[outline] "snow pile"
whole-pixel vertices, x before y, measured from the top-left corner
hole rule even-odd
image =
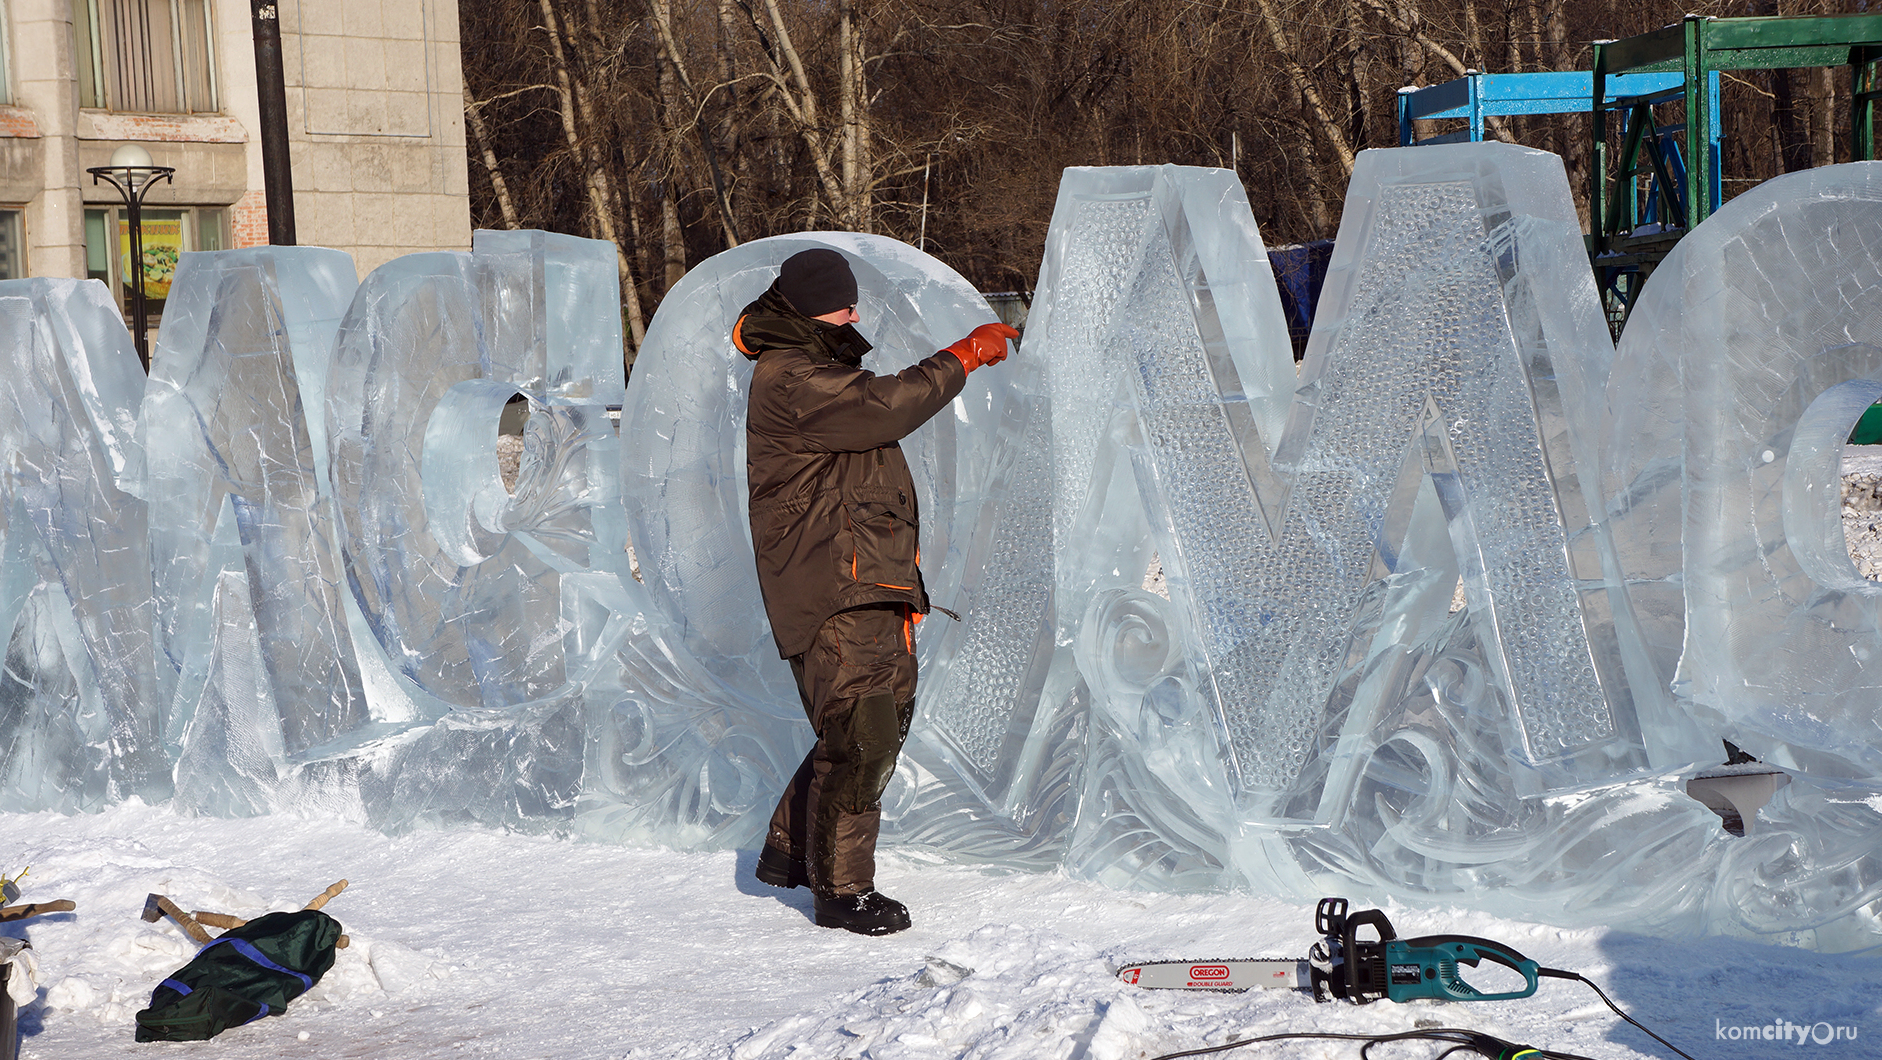
[[[1605,1060],[1672,1056],[1612,1013],[1582,984],[1549,980],[1528,1000],[1477,1004],[1320,1004],[1291,991],[1226,994],[1145,991],[1116,981],[1112,969],[1131,960],[1304,955],[1313,940],[1311,906],[1246,895],[1169,895],[1113,891],[1056,874],[999,874],[885,854],[879,884],[914,910],[914,929],[877,940],[812,926],[808,894],[755,884],[752,852],[702,854],[612,847],[475,831],[388,836],[351,824],[278,817],[213,821],[131,803],[94,816],[0,815],[0,873],[31,865],[25,901],[75,900],[78,911],[0,925],[0,933],[30,939],[41,963],[38,1000],[21,1010],[21,1060],[100,1060],[134,1054],[132,1015],[193,950],[174,923],[139,920],[147,893],[167,893],[182,907],[247,915],[299,906],[336,878],[353,884],[328,906],[352,939],[324,980],[280,1016],[228,1031],[209,1046],[149,1045],[236,1060],[351,1056],[390,1060],[478,1057],[632,1060],[944,1060],[1134,1060],[1266,1034],[1311,1031],[1366,1035],[1452,1025]],[[1466,909],[1415,910],[1386,906],[1401,936],[1459,932],[1500,940],[1544,964],[1585,973],[1635,1016],[1693,1055],[1711,1060],[1786,1055],[1817,1060],[1867,1057],[1882,1029],[1882,961],[1722,940],[1672,941],[1603,930],[1569,930],[1490,918]],[[1314,1041],[1256,1045],[1222,1055],[1232,1058],[1358,1060],[1359,1042]],[[1791,1026],[1830,1036],[1829,1044],[1748,1040],[1744,1029]],[[1379,1060],[1425,1060],[1433,1048],[1400,1044]]]

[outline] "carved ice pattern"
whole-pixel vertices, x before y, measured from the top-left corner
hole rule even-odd
[[[884,803],[887,838],[965,858],[1071,870],[1121,886],[1196,889],[1238,884],[1302,896],[1351,885],[1544,919],[1785,937],[1833,950],[1872,947],[1881,752],[1868,675],[1877,600],[1833,541],[1835,460],[1850,421],[1882,391],[1882,182],[1871,163],[1798,174],[1742,196],[1683,244],[1644,294],[1611,378],[1557,160],[1501,144],[1363,154],[1300,392],[1284,435],[1276,427],[1273,350],[1254,229],[1232,180],[1196,170],[1072,170],[1051,237],[1029,342],[908,445],[931,517],[923,539],[931,589],[969,621],[922,629],[924,715]],[[807,737],[754,608],[742,509],[740,368],[724,345],[729,318],[791,249],[834,244],[859,259],[880,346],[913,360],[986,319],[985,305],[932,258],[880,238],[835,235],[756,243],[700,267],[653,323],[617,446],[602,407],[616,400],[612,248],[535,233],[481,234],[476,253],[402,258],[361,285],[327,364],[281,345],[289,289],[199,302],[255,318],[223,322],[274,362],[260,388],[287,428],[278,496],[305,506],[306,448],[333,486],[366,716],[279,698],[279,622],[251,602],[307,549],[267,543],[286,523],[243,518],[248,486],[191,509],[190,599],[150,599],[148,546],[179,528],[142,522],[161,462],[131,437],[143,393],[118,315],[97,284],[20,280],[0,286],[9,367],[0,420],[8,444],[0,616],[10,636],[0,710],[6,806],[86,809],[136,793],[227,814],[317,804],[395,827],[468,821],[711,846],[750,843]],[[1746,841],[1734,844],[1658,770],[1699,765],[1722,734],[1798,772]],[[516,392],[531,399],[525,471],[513,495],[494,480],[494,418]],[[1170,573],[1168,601],[1136,588],[1153,542]],[[210,451],[260,434],[262,416],[204,435]],[[182,316],[167,342],[201,347],[211,376],[230,344],[192,343]],[[347,640],[328,606],[321,621],[343,671]],[[627,566],[628,527],[645,549],[644,588]],[[204,641],[156,619],[192,609]],[[323,410],[294,427],[295,388]],[[1470,607],[1445,607],[1460,576]]]

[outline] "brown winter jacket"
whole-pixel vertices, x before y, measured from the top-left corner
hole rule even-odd
[[[822,623],[837,612],[869,603],[900,602],[923,614],[929,606],[919,568],[919,507],[911,474],[897,443],[943,408],[962,390],[967,373],[958,357],[944,350],[893,376],[878,376],[859,365],[871,346],[851,325],[833,326],[798,314],[774,286],[743,311],[732,336],[739,351],[756,362],[748,396],[747,460],[751,529],[762,596],[782,658],[805,653]]]

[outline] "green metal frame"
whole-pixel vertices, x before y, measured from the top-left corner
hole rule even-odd
[[[1684,72],[1687,145],[1708,143],[1716,137],[1704,94],[1713,71],[1850,65],[1853,69],[1854,99],[1852,157],[1864,160],[1875,159],[1874,116],[1879,96],[1877,62],[1882,59],[1882,15],[1716,18],[1692,15],[1659,30],[1622,40],[1594,43],[1594,101],[1605,99],[1605,78],[1619,73]],[[1590,199],[1594,254],[1603,252],[1616,232],[1606,226],[1610,212],[1606,110],[1638,106],[1635,100],[1592,106],[1593,134]],[[1689,186],[1703,188],[1712,184],[1715,162],[1705,151],[1685,151]],[[1688,195],[1684,204],[1684,229],[1696,227],[1712,210],[1707,195]],[[1623,148],[1624,181],[1636,171],[1643,122],[1630,122],[1629,146]]]
[[[1593,44],[1589,252],[1609,307],[1612,326],[1620,326],[1642,284],[1679,238],[1702,222],[1718,204],[1720,197],[1703,191],[1720,188],[1720,157],[1704,146],[1719,142],[1716,105],[1707,95],[1716,92],[1718,70],[1777,69],[1849,65],[1853,74],[1852,157],[1863,161],[1876,159],[1874,127],[1877,100],[1882,97],[1877,65],[1882,64],[1882,14],[1831,16],[1718,18],[1694,15],[1650,33]],[[1608,79],[1622,74],[1682,72],[1684,91],[1608,100]],[[1643,218],[1636,177],[1652,173],[1660,200],[1652,210],[1662,223],[1661,231],[1634,235]],[[1685,132],[1685,187],[1693,191],[1673,199],[1670,149],[1663,136]],[[1611,166],[1607,141],[1609,109],[1629,112],[1617,170]],[[1684,126],[1656,126],[1652,106],[1684,96],[1686,119]]]

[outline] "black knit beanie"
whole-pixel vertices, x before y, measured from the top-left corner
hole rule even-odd
[[[778,285],[779,291],[797,311],[806,316],[815,317],[854,305],[857,300],[858,286],[849,265],[843,255],[835,250],[820,248],[799,252],[782,262]]]

